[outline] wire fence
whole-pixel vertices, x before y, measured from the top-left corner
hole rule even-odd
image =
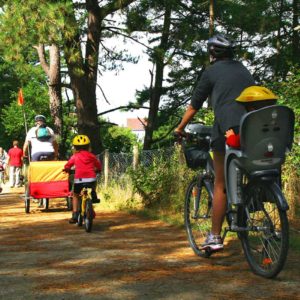
[[[103,178],[106,183],[111,180],[117,180],[130,168],[135,168],[139,165],[142,165],[146,167],[150,167],[156,159],[162,159],[166,160],[170,158],[175,150],[174,146],[167,148],[151,150],[143,150],[139,151],[135,148],[132,153],[114,153],[106,151],[102,152],[99,157],[103,165],[104,174]]]

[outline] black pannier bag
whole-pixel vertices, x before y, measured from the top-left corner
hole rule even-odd
[[[186,161],[188,167],[192,169],[205,168],[206,162],[209,155],[210,138],[211,134],[212,126],[207,126],[200,124],[189,124],[187,127],[187,131],[190,135],[190,139],[188,141],[184,146],[184,153]]]

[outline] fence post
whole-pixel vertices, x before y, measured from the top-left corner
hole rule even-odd
[[[186,161],[184,156],[183,149],[181,144],[176,143],[175,146],[175,151],[178,151],[179,155],[179,164],[181,165],[185,165]]]
[[[135,145],[133,147],[133,168],[135,171],[138,165],[139,155],[138,147],[139,146]]]
[[[109,166],[109,151],[106,149],[104,152],[104,185],[106,188],[108,184],[108,180]]]

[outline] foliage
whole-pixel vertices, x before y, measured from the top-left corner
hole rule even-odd
[[[15,63],[6,62],[0,55],[0,110],[6,103],[7,105],[10,101],[10,96],[12,92],[16,92],[18,88],[20,85],[18,75],[17,71],[16,73]]]
[[[283,169],[283,182],[284,186],[285,194],[289,202],[290,208],[290,214],[291,218],[295,218],[297,214],[297,211],[300,207],[299,199],[300,193],[300,69],[295,68],[293,72],[289,76],[286,81],[281,82],[273,85],[273,89],[280,95],[280,103],[288,106],[294,110],[295,116],[295,120],[294,141],[292,151],[288,155],[285,163]]]
[[[295,121],[294,142],[292,151],[287,159],[287,164],[290,170],[295,170],[300,177],[300,69],[295,69],[293,73],[290,74],[286,81],[281,82],[273,85],[275,90],[280,96],[280,103],[288,106],[293,109],[295,116]]]
[[[147,50],[151,61],[156,62],[163,52],[158,45],[160,35],[162,31],[163,18],[167,8],[171,6],[172,11],[171,18],[171,23],[167,46],[163,60],[166,68],[163,84],[159,111],[155,125],[154,142],[158,141],[158,145],[164,144],[161,140],[165,137],[165,132],[169,131],[177,122],[178,112],[189,100],[196,82],[202,69],[208,64],[208,57],[206,47],[206,41],[208,37],[208,8],[207,1],[143,1],[129,12],[127,22],[129,32],[147,32],[149,43],[152,48]],[[276,80],[285,80],[293,65],[299,64],[300,59],[299,38],[299,31],[293,30],[298,24],[297,14],[299,10],[299,2],[295,0],[292,6],[291,1],[264,1],[260,0],[240,1],[225,0],[214,2],[215,33],[219,32],[231,36],[236,42],[236,58],[242,60],[249,68],[258,83]],[[137,92],[137,102],[141,105],[150,101],[151,94],[151,86]]]
[[[24,106],[17,106],[17,95],[18,91],[9,91],[10,94],[8,104],[2,108],[0,116],[2,121],[0,129],[1,143],[6,149],[9,147],[14,139],[18,139],[21,145],[25,139],[26,131],[24,120],[25,115],[27,128],[28,129],[34,125],[34,116],[38,114],[46,115],[47,123],[51,128],[53,126],[52,122],[52,118],[50,114],[49,103],[48,88],[46,84],[44,76],[35,70],[31,72],[27,80],[31,79],[23,86]],[[71,142],[74,132],[75,117],[71,114],[67,102],[63,103],[63,115],[64,121],[63,119],[66,135],[66,147],[70,150],[66,152],[71,155]]]
[[[48,95],[47,91],[47,87],[40,84],[39,80],[31,80],[23,89],[23,94],[25,103],[24,106],[17,106],[17,91],[11,93],[10,99],[11,101],[9,105],[5,105],[1,112],[1,119],[6,121],[2,123],[4,129],[4,133],[8,138],[11,142],[14,138],[23,141],[26,135],[25,131],[24,120],[24,113],[25,111],[26,121],[29,129],[34,123],[34,116],[37,114],[44,114],[48,120],[51,119],[49,114]]]
[[[182,212],[184,195],[186,185],[195,173],[187,168],[184,160],[182,156],[182,152],[178,149],[176,149],[172,156],[167,159],[164,155],[156,156],[153,162],[150,166],[140,164],[136,170],[130,169],[129,173],[135,193],[136,191],[142,196],[144,207],[162,211],[166,210],[170,213]]]
[[[74,36],[76,33],[76,27],[68,26],[70,21],[65,18],[66,14],[72,10],[72,1],[49,1],[43,0],[39,1],[33,0],[27,0],[25,6],[23,1],[19,0],[15,0],[11,1],[6,1],[5,5],[2,5],[3,12],[1,15],[1,28],[6,29],[1,31],[0,37],[4,45],[11,45],[8,47],[4,47],[6,59],[19,61],[25,64],[37,57],[36,51],[32,47],[39,44],[39,43],[48,45],[55,44],[60,45],[63,39],[62,34],[63,31],[65,36]]]
[[[113,125],[106,124],[101,127],[100,132],[103,144],[104,149],[108,149],[110,153],[111,152],[117,153],[122,152],[132,152],[133,146],[137,144],[137,137],[129,128],[121,127]]]

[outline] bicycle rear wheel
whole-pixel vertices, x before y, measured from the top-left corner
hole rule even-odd
[[[184,217],[185,221],[185,226],[188,238],[189,243],[191,247],[196,254],[201,257],[208,257],[213,253],[208,250],[201,249],[201,244],[203,244],[206,238],[207,234],[211,229],[212,221],[211,217],[212,205],[212,197],[204,183],[204,178],[201,176],[191,182],[187,189],[185,200],[185,213]]]
[[[86,232],[91,232],[92,227],[93,223],[93,209],[92,202],[89,198],[86,202],[85,214],[84,223]]]
[[[286,211],[280,209],[279,201],[279,197],[283,197],[283,195],[278,195],[278,191],[274,191],[274,186],[269,186],[265,183],[262,183],[254,185],[246,190],[246,203],[240,215],[242,215],[242,225],[248,228],[247,232],[238,233],[241,240],[245,256],[253,272],[258,275],[268,278],[273,278],[282,270],[288,253],[289,235],[288,221]]]

